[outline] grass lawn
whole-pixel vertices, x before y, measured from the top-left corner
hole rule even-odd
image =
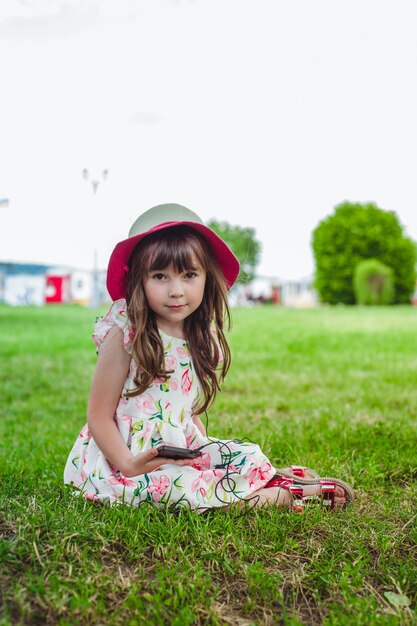
[[[370,309],[348,308],[289,310],[269,307],[234,311],[231,338],[233,365],[224,388],[209,416],[209,434],[223,438],[248,437],[258,443],[276,467],[292,463],[310,465],[322,475],[337,476],[355,485],[359,501],[347,511],[330,514],[312,508],[300,516],[276,509],[221,512],[200,516],[185,511],[178,516],[154,509],[107,508],[72,497],[61,478],[67,455],[85,420],[87,396],[96,358],[91,336],[95,311],[71,306],[40,308],[4,308],[0,306],[0,459],[0,624],[103,625],[254,625],[299,624],[354,625],[417,624],[417,425],[417,310],[407,307]]]

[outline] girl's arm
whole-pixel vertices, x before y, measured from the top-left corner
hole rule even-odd
[[[119,468],[122,474],[127,467],[132,456],[131,452],[123,440],[114,420],[116,409],[130,367],[130,358],[123,346],[123,332],[115,325],[108,333],[100,347],[96,368],[91,387],[87,411],[88,427],[98,446],[108,461]]]
[[[203,436],[206,436],[206,432],[203,424],[201,420],[198,415],[194,415],[196,416],[193,416],[193,421]]]
[[[91,387],[87,413],[89,430],[101,451],[109,462],[114,465],[127,477],[139,475],[150,472],[167,463],[183,466],[193,464],[194,460],[173,460],[158,456],[155,448],[149,449],[134,456],[122,438],[114,419],[116,410],[130,366],[130,358],[124,347],[122,331],[116,326],[109,331],[100,347],[97,364]]]

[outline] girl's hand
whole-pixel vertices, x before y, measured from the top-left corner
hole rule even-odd
[[[162,465],[167,463],[182,466],[192,466],[195,460],[191,459],[183,459],[179,460],[169,459],[158,455],[157,448],[152,448],[131,457],[128,461],[126,466],[121,471],[124,476],[129,477],[144,474],[153,471]]]

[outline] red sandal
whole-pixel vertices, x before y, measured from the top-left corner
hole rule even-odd
[[[322,507],[328,510],[333,510],[336,490],[337,485],[343,488],[347,502],[340,508],[344,508],[355,499],[355,494],[352,488],[346,482],[333,478],[322,478],[318,480],[313,480],[283,476],[276,476],[266,484],[265,487],[273,487],[277,486],[289,491],[293,497],[292,508],[293,512],[303,512],[305,504],[312,502],[320,503]],[[304,493],[303,485],[321,485],[321,496],[305,496]]]
[[[319,475],[312,469],[306,466],[290,465],[289,467],[276,469],[276,476],[286,476],[290,478],[295,476],[297,477],[309,479],[319,479]]]

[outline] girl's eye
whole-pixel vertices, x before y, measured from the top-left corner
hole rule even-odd
[[[157,280],[163,280],[165,276],[163,276],[165,275],[161,273],[157,273],[153,275],[153,278]]]
[[[185,273],[185,277],[188,279],[191,279],[197,276],[198,275],[194,272],[190,272],[192,271]]]

